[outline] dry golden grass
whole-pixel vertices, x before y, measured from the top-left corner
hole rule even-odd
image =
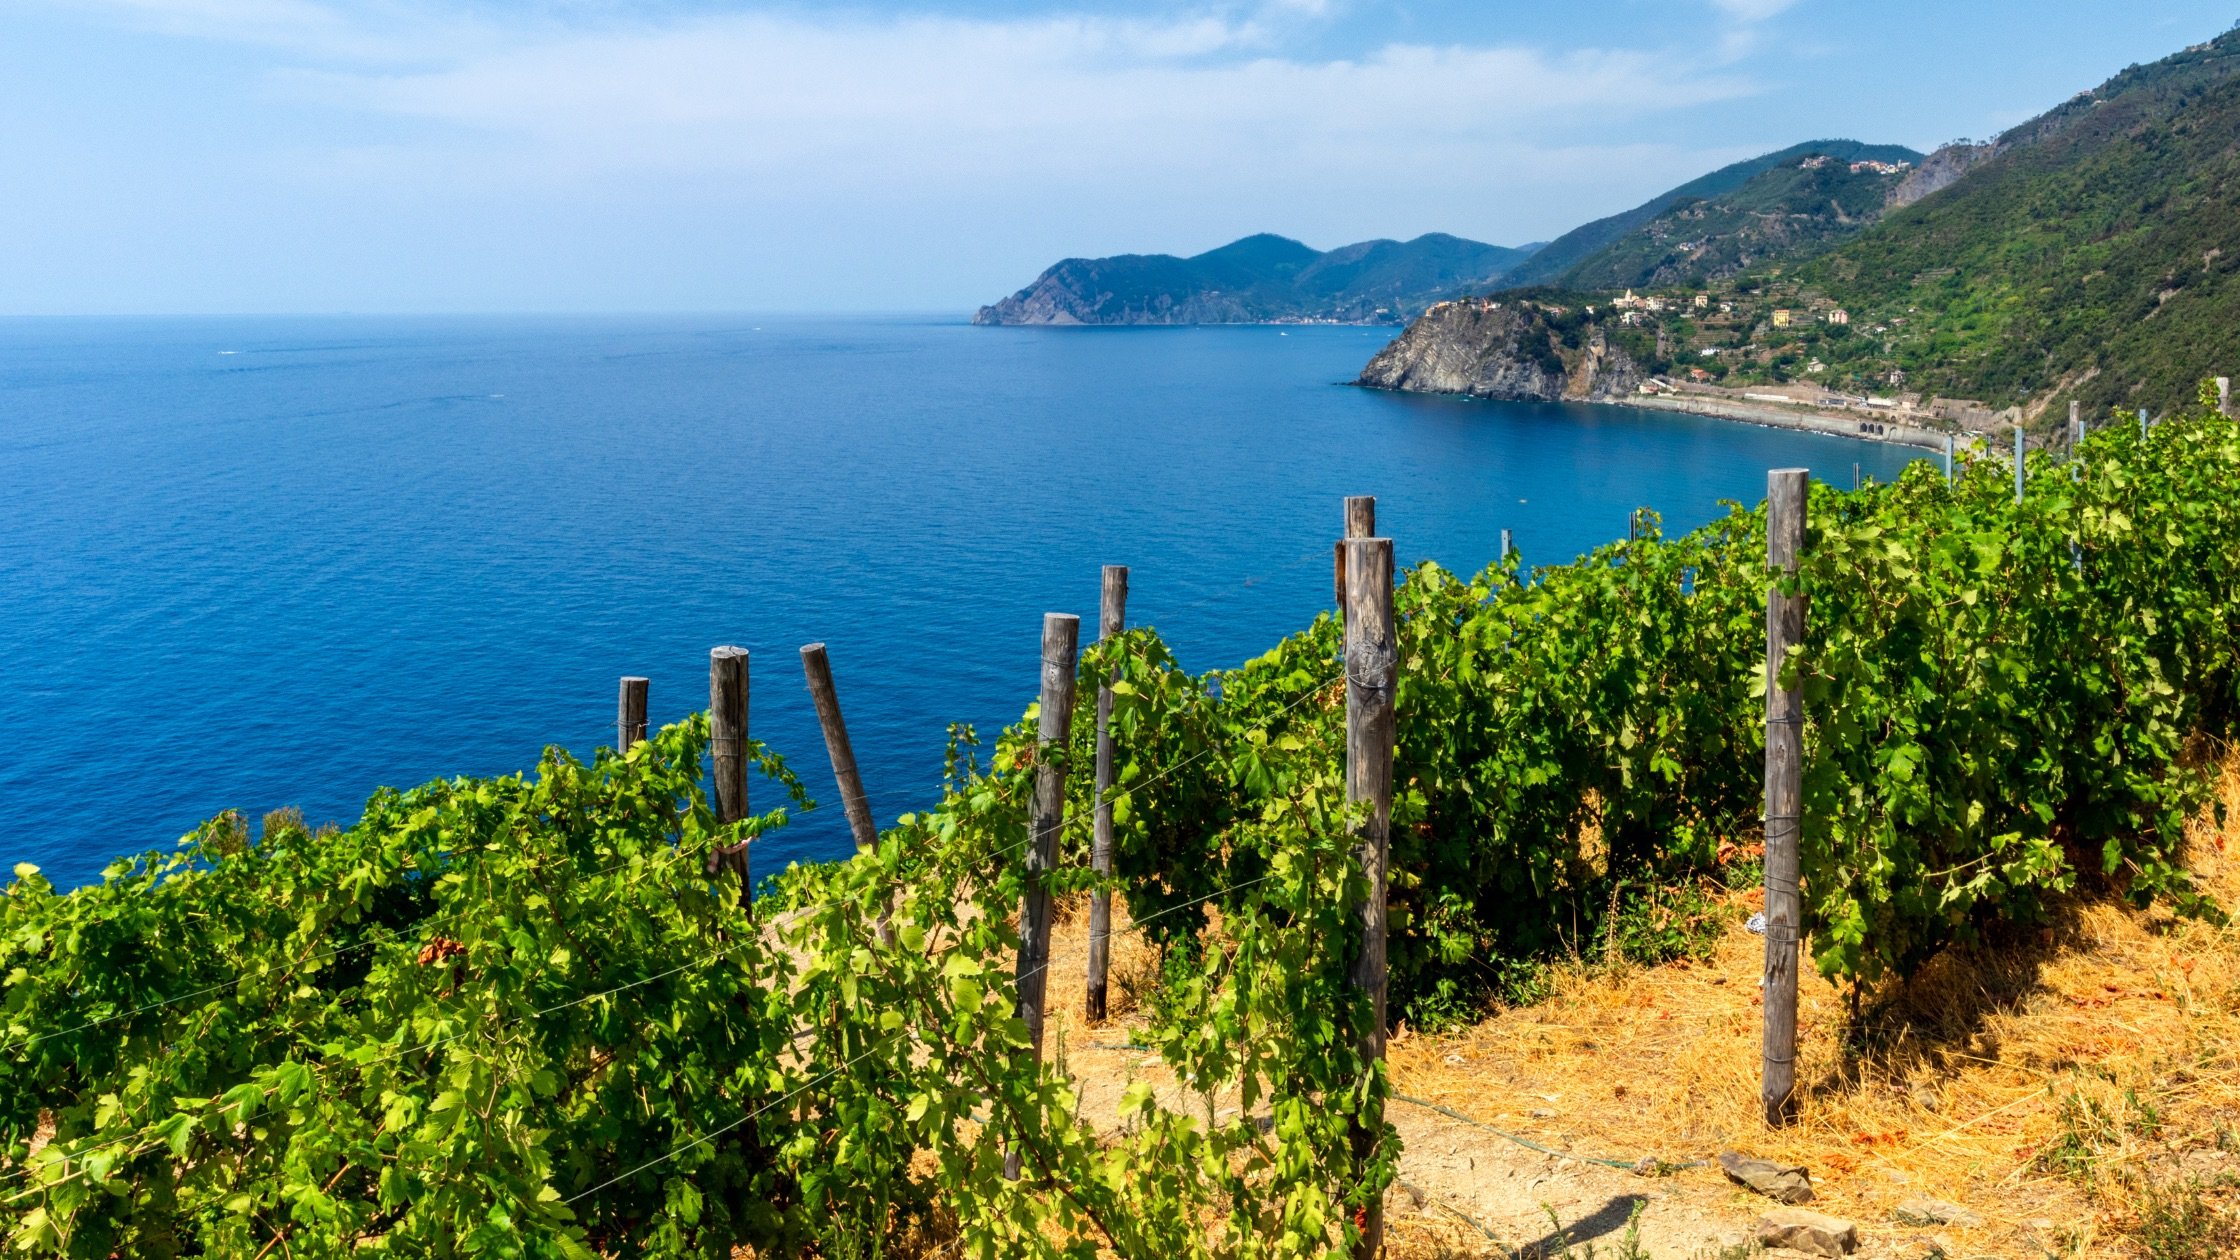
[[[1391,1049],[1394,1088],[1558,1148],[1626,1159],[1707,1160],[1726,1148],[1811,1168],[1822,1209],[1885,1228],[1898,1201],[1922,1195],[1960,1204],[1983,1217],[1981,1226],[1893,1231],[1938,1241],[1951,1256],[2176,1256],[2229,1254],[2222,1244],[2151,1252],[2138,1236],[2155,1196],[2186,1196],[2197,1181],[2208,1206],[2227,1213],[2240,1172],[2240,931],[2103,899],[2067,898],[2055,907],[2050,924],[1943,954],[1907,984],[1877,997],[1847,1050],[1844,994],[1808,971],[1800,989],[1800,1099],[1795,1124],[1772,1132],[1761,1122],[1758,1089],[1762,939],[1732,928],[1711,962],[1614,973],[1580,967],[1560,977],[1554,997],[1448,1036],[1398,1036]],[[2204,815],[2191,827],[2189,863],[2218,904],[2240,909],[2240,755],[2225,759],[2220,790],[2229,824]],[[1766,1205],[1726,1186],[1714,1166],[1680,1173],[1681,1185],[1749,1212]],[[1473,1254],[1427,1243],[1413,1255]]]

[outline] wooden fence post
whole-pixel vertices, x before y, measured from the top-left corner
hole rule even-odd
[[[1347,588],[1347,540],[1370,537],[1375,535],[1375,496],[1347,496],[1344,501],[1344,528],[1342,537],[1334,546],[1336,605],[1339,613],[1342,634],[1350,616]]]
[[[1344,503],[1346,539],[1373,538],[1376,532],[1376,497],[1369,495],[1346,497]]]
[[[709,681],[710,731],[718,823],[733,823],[748,817],[747,756],[749,713],[750,654],[745,648],[721,645],[710,652]],[[739,877],[741,906],[752,905],[749,843],[714,846],[705,862],[705,873],[711,879],[727,873]]]
[[[2025,472],[2025,434],[2019,422],[2014,427],[2014,466],[2015,500],[2018,504],[2024,501],[2026,470]]]
[[[1366,803],[1369,811],[1359,827],[1357,851],[1368,886],[1360,911],[1362,943],[1350,976],[1352,984],[1367,994],[1370,1018],[1357,1046],[1364,1063],[1377,1064],[1384,1059],[1387,984],[1386,891],[1389,827],[1393,792],[1398,658],[1393,606],[1394,556],[1390,538],[1358,538],[1348,542],[1349,626],[1345,654],[1347,735],[1346,785],[1348,804]],[[1371,1115],[1355,1119],[1350,1141],[1357,1174],[1374,1158],[1382,1127],[1381,1103]],[[1361,1260],[1376,1256],[1382,1244],[1382,1197],[1365,1205],[1363,1235],[1352,1254]]]
[[[2081,402],[2073,399],[2069,404],[2069,417],[2070,431],[2073,436],[2081,432],[2082,421],[2081,416]]]
[[[1789,650],[1804,638],[1805,596],[1783,594],[1780,579],[1797,574],[1805,531],[1809,473],[1803,469],[1779,469],[1768,472],[1768,569],[1765,740],[1765,812],[1764,835],[1765,940],[1761,1098],[1767,1123],[1776,1127],[1789,1119],[1795,1081],[1797,994],[1801,913],[1799,840],[1801,827],[1802,698],[1800,688],[1779,686],[1779,675]]]
[[[819,642],[800,649],[807,684],[820,723],[850,831],[859,853],[876,847],[877,834],[838,701],[825,644]]]
[[[1113,735],[1110,727],[1114,693],[1108,684],[1100,687],[1097,699],[1094,822],[1091,864],[1101,883],[1092,893],[1089,917],[1085,1015],[1089,1024],[1102,1024],[1107,1017],[1111,910],[1111,893],[1107,886],[1113,867],[1115,845],[1112,794],[1115,772]],[[1128,567],[1108,564],[1102,568],[1099,631],[1100,642],[1110,641],[1124,631]]]
[[[1945,439],[1944,462],[1944,470],[1947,476],[1948,486],[1955,482],[1955,437],[1949,433]]]
[[[1041,1061],[1050,945],[1051,900],[1046,874],[1055,867],[1065,808],[1064,760],[1075,700],[1079,617],[1055,612],[1045,614],[1042,638],[1041,681],[1030,840],[1026,854],[1016,974],[1018,1010],[1028,1032],[1033,1062]],[[1020,1163],[1019,1148],[1014,1144],[1006,1155],[1006,1178],[1016,1179]]]
[[[617,727],[617,751],[626,754],[647,735],[647,722],[649,680],[643,677],[623,676],[620,681]]]
[[[1511,529],[1505,528],[1500,531],[1500,549],[1499,558],[1501,562],[1506,563],[1513,551],[1513,534]]]
[[[2231,378],[2224,376],[2220,376],[2215,379],[2217,402],[2217,408],[2220,413],[2228,416],[2232,415],[2231,404]]]

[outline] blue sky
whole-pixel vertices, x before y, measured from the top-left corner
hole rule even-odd
[[[1734,159],[1810,138],[1839,136],[1919,146],[1993,134],[2110,75],[2226,30],[2235,9],[2187,0],[2092,4],[2066,0],[1602,0],[1599,4],[1356,0],[1045,4],[990,0],[840,6],[687,0],[7,0],[0,21],[0,313],[961,310],[1004,294],[1062,255],[1201,250],[1261,229],[1327,246],[1439,230],[1507,244],[1549,237]]]

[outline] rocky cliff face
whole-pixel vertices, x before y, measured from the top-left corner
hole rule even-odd
[[[1355,384],[1407,392],[1454,394],[1515,401],[1603,400],[1634,394],[1645,375],[1624,349],[1607,344],[1596,330],[1577,326],[1574,312],[1540,303],[1457,301],[1434,305],[1372,359]]]
[[[1945,146],[1928,155],[1890,191],[1888,206],[1893,210],[1911,205],[1956,182],[1976,165],[1996,155],[2003,149],[1999,144],[1975,144],[1960,143]]]

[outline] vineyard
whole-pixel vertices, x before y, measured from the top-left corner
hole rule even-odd
[[[1364,807],[1348,785],[1348,690],[1363,685],[1335,613],[1236,669],[1190,674],[1148,627],[1113,632],[1080,651],[1068,721],[1036,708],[988,744],[953,731],[941,796],[878,832],[854,859],[771,873],[748,905],[729,860],[812,802],[800,777],[717,708],[583,761],[550,749],[532,774],[379,791],[348,830],[224,816],[71,892],[20,865],[0,911],[0,1193],[15,1249],[54,1255],[900,1256],[1315,1256],[1355,1250],[1395,1172],[1375,992],[1361,985]],[[2220,918],[2185,872],[2183,823],[2211,797],[2205,746],[2231,736],[2240,699],[2240,427],[2208,403],[2145,428],[2123,413],[2070,449],[2031,453],[2022,496],[2005,460],[1915,465],[1895,484],[1812,489],[1798,575],[1769,579],[1766,509],[1742,507],[1679,537],[1645,527],[1572,563],[1528,569],[1515,555],[1469,579],[1419,564],[1392,586],[1396,716],[1386,877],[1388,1020],[1436,1030],[1528,996],[1551,958],[1660,948],[1623,935],[1640,907],[1709,881],[1752,882],[1763,836],[1768,588],[1805,598],[1804,636],[1774,683],[1803,695],[1801,888],[1807,960],[1865,1002],[1995,923],[2034,923],[2052,895],[2078,889]],[[1084,1117],[1061,1043],[1040,1046],[1041,942],[1020,905],[1103,890],[1159,962],[1129,1030],[1203,1107],[1166,1107],[1141,1086],[1101,1130]],[[718,802],[708,775],[726,757],[756,770],[761,814]],[[1109,877],[1095,835],[1100,802],[1109,809]],[[1100,792],[1099,728],[1112,749]]]

